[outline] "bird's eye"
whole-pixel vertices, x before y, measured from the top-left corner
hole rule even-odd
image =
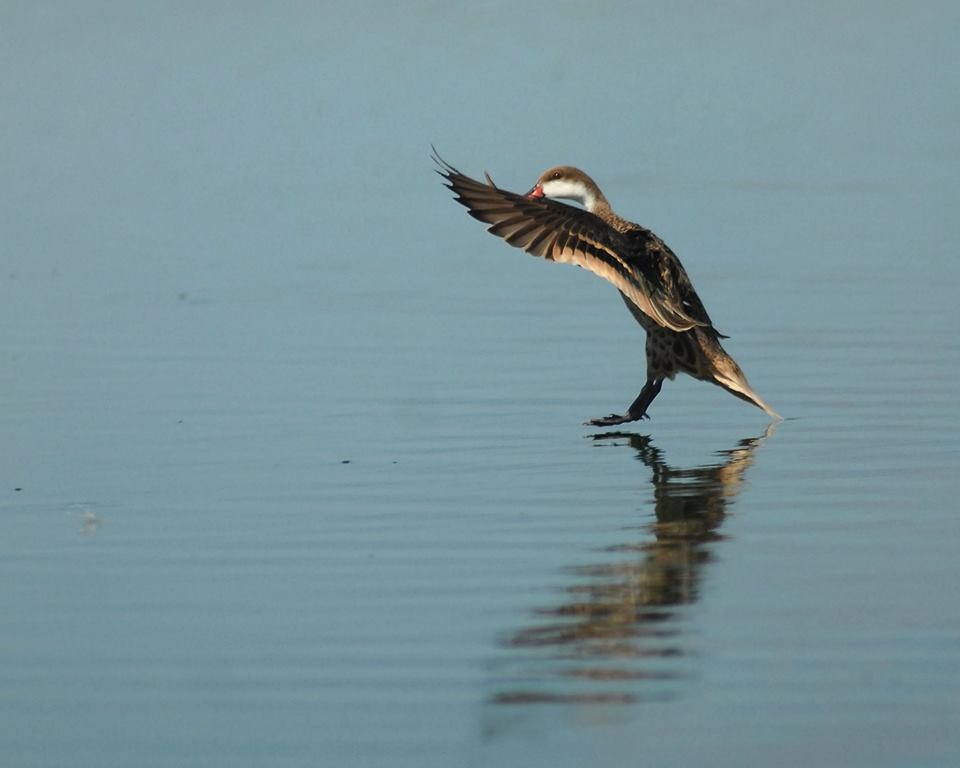
[[[556,171],[552,174],[551,178],[555,180],[560,178],[562,174],[558,171]]]

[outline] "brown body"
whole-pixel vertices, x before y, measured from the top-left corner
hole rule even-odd
[[[646,331],[647,382],[624,416],[615,414],[588,422],[596,427],[620,424],[646,417],[647,408],[659,392],[663,381],[681,372],[718,385],[776,418],[777,414],[751,388],[738,364],[726,353],[711,320],[678,258],[659,237],[646,229],[615,214],[595,182],[578,169],[563,165],[546,171],[527,195],[520,195],[497,188],[487,175],[487,184],[466,176],[436,157],[443,177],[472,216],[491,225],[489,231],[532,255],[559,262],[578,264],[616,285],[631,313]],[[557,199],[573,199],[585,207],[579,208],[561,203]]]

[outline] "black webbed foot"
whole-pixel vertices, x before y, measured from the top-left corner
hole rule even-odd
[[[589,420],[585,422],[585,426],[605,427],[628,423],[646,418],[649,419],[649,417],[645,412],[637,416],[633,416],[628,413],[624,415],[611,414],[607,417]]]
[[[627,410],[626,414],[622,415],[612,414],[604,418],[590,420],[584,424],[590,426],[602,427],[618,425],[649,418],[646,412],[648,407],[660,391],[663,379],[648,379],[641,392]]]

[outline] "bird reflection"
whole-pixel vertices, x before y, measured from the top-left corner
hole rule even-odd
[[[575,583],[563,588],[563,598],[559,604],[535,610],[535,621],[502,641],[510,649],[536,652],[534,659],[524,652],[510,664],[517,684],[492,696],[495,704],[551,702],[602,703],[627,703],[646,698],[670,698],[672,688],[668,682],[682,675],[682,659],[689,654],[689,641],[683,634],[684,607],[697,601],[706,563],[710,562],[728,506],[739,492],[757,447],[772,433],[772,424],[762,436],[741,440],[734,448],[719,453],[721,462],[687,469],[671,466],[649,437],[620,431],[593,436],[602,445],[629,445],[652,474],[655,520],[642,528],[644,536],[635,542],[619,543],[603,549],[609,556],[601,563],[571,568]]]

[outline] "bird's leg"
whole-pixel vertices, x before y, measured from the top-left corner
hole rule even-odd
[[[631,421],[641,419],[645,417],[649,418],[646,413],[647,409],[660,392],[664,378],[658,378],[656,379],[648,379],[638,396],[628,408],[627,415]]]
[[[645,418],[650,418],[646,415],[646,410],[659,393],[664,379],[648,379],[640,393],[624,415],[612,414],[604,418],[590,420],[587,424],[593,426],[609,426],[627,423]]]

